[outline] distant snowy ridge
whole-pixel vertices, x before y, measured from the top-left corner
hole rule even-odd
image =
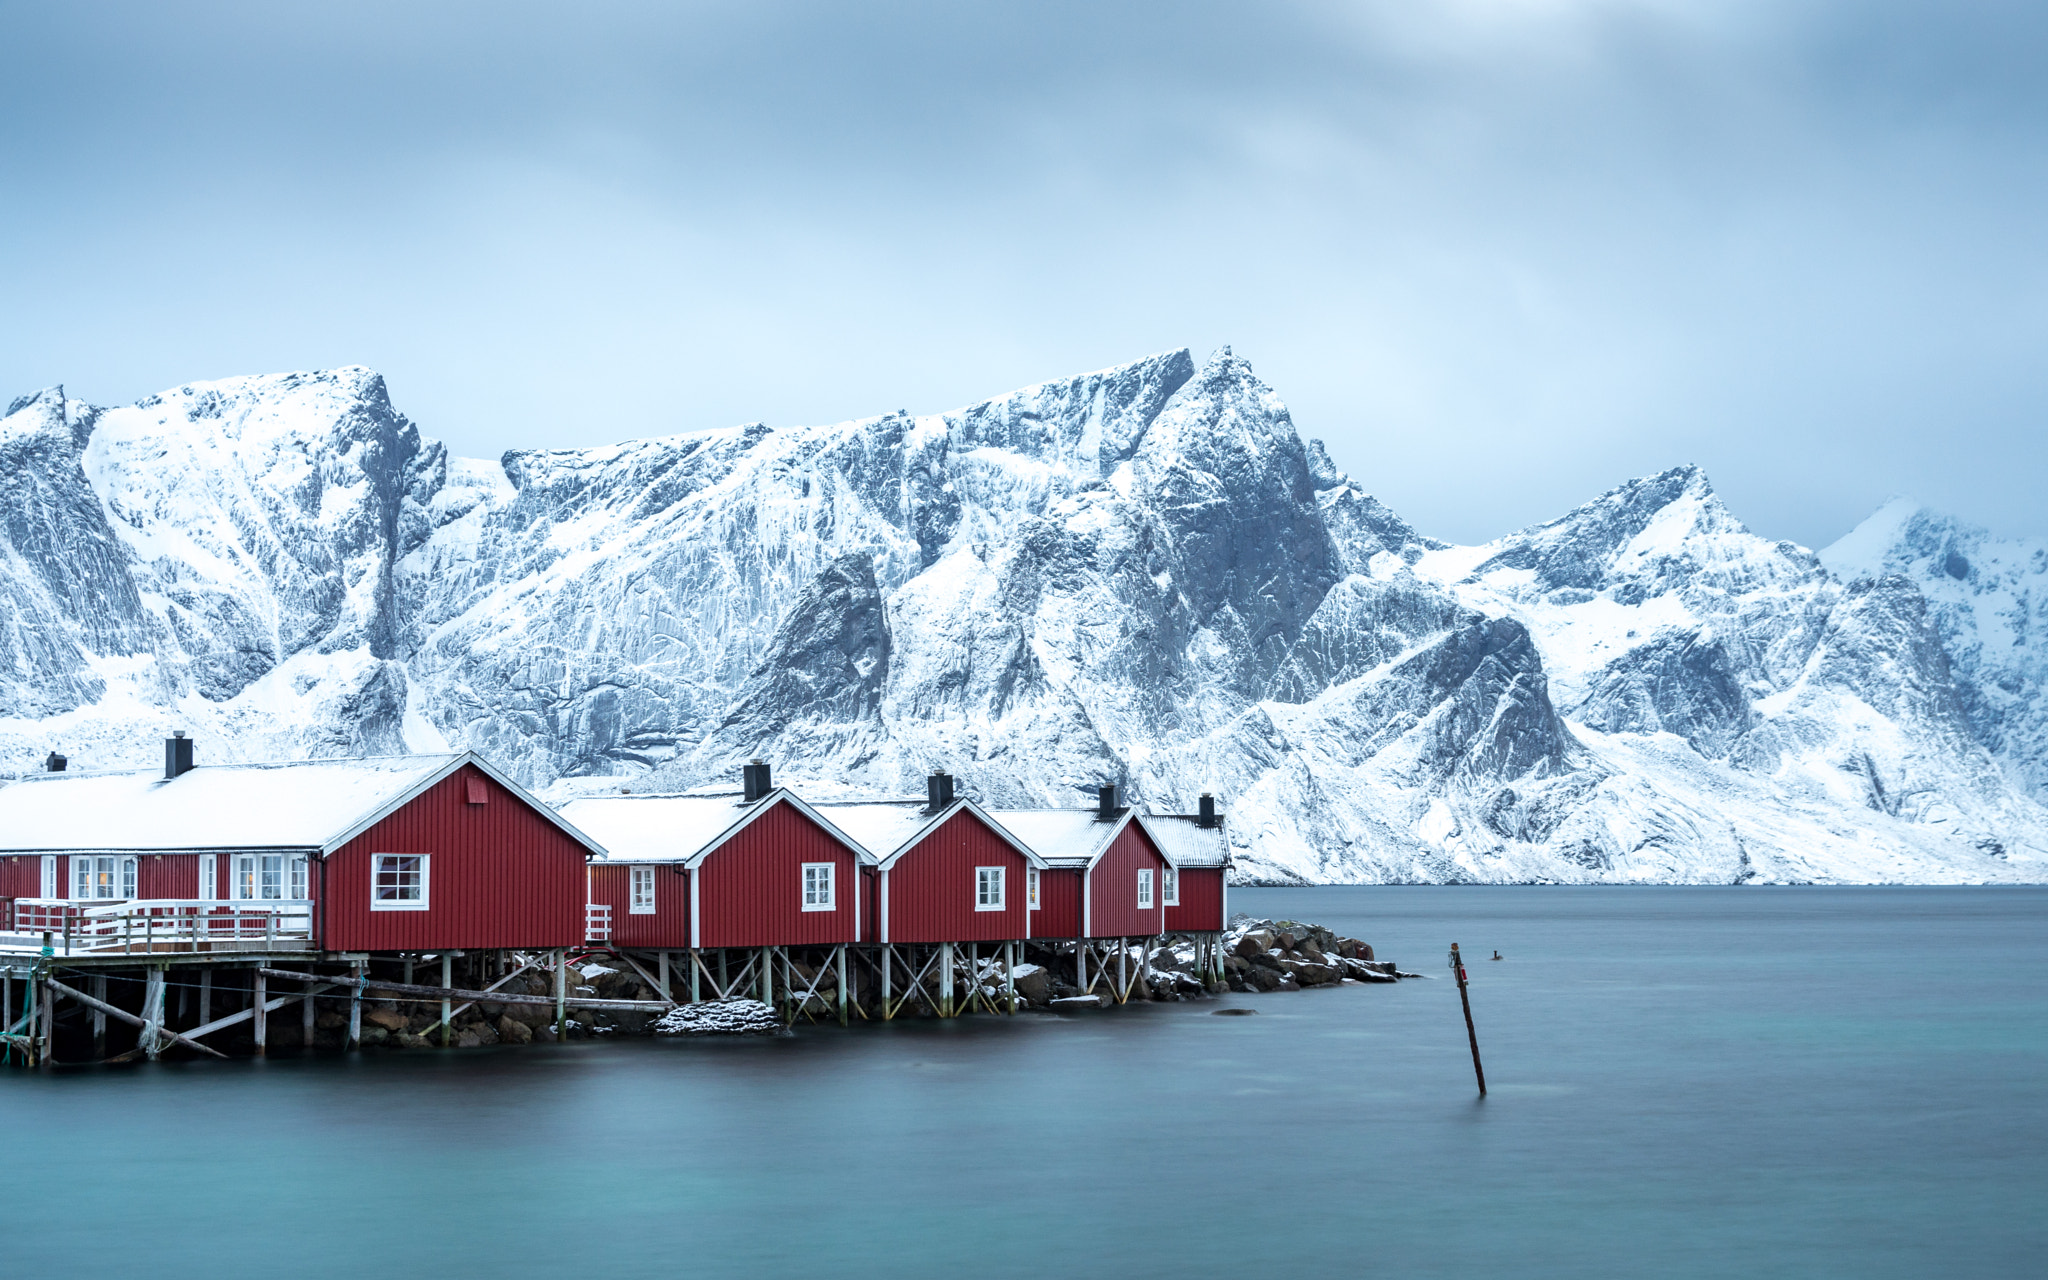
[[[1690,467],[1631,482],[1550,523],[1472,548],[1424,538],[1301,439],[1280,399],[1226,348],[1199,365],[1183,349],[948,412],[780,430],[758,425],[574,451],[513,451],[496,463],[452,458],[393,408],[380,378],[361,368],[194,383],[127,408],[99,409],[49,391],[16,401],[0,425],[0,772],[60,749],[88,767],[150,763],[165,731],[188,728],[211,760],[475,748],[548,794],[719,782],[754,755],[815,794],[917,793],[928,769],[951,769],[973,794],[1004,804],[1073,804],[1115,779],[1140,803],[1184,812],[1215,790],[1246,877],[1287,881],[1971,882],[2048,880],[2048,719],[2040,695],[2048,552],[1895,503],[1822,554],[1750,534]]]

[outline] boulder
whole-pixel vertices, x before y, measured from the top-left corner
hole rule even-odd
[[[1037,966],[1020,966],[1013,981],[1019,996],[1030,1004],[1039,1005],[1047,1004],[1053,997],[1052,980],[1049,972]]]
[[[500,1041],[507,1044],[528,1044],[533,1038],[533,1031],[524,1023],[502,1015],[498,1020],[497,1030]]]
[[[682,1005],[666,1013],[652,1024],[653,1035],[662,1036],[774,1035],[783,1033],[784,1029],[780,1018],[770,1006],[754,1000],[731,1000]]]
[[[408,1029],[408,1018],[394,1009],[385,1007],[371,1007],[364,1010],[362,1014],[362,1021],[365,1027],[374,1026],[390,1031],[398,1031]]]

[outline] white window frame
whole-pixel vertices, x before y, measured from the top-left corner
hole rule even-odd
[[[1035,868],[1027,868],[1027,890],[1028,910],[1035,911],[1040,910],[1040,871]]]
[[[296,901],[310,901],[310,868],[308,855],[294,855],[288,860],[286,889],[290,899]]]
[[[210,902],[219,900],[220,896],[218,873],[218,854],[200,854],[198,858],[195,899],[199,901]]]
[[[373,853],[371,857],[370,906],[371,911],[424,911],[429,909],[431,855],[423,853]],[[417,899],[395,899],[379,900],[377,892],[378,879],[386,859],[417,858],[419,881]]]
[[[71,859],[71,901],[100,901],[133,900],[137,886],[138,859],[131,856],[97,855],[73,855]]]
[[[135,857],[122,857],[117,863],[119,897],[124,900],[133,900],[137,898],[139,886],[139,859]]]
[[[1153,910],[1154,887],[1153,872],[1152,868],[1142,868],[1137,871],[1137,910]]]
[[[1177,868],[1169,865],[1161,869],[1161,898],[1163,906],[1174,907],[1179,905]]]
[[[43,855],[41,859],[40,896],[47,901],[61,898],[56,855]]]
[[[802,888],[801,899],[803,912],[824,911],[836,910],[836,864],[829,862],[810,862],[802,864]]]
[[[630,865],[629,870],[629,913],[636,915],[649,915],[657,913],[656,885],[656,867],[649,865]]]
[[[1002,866],[976,866],[975,908],[976,912],[1003,911],[1006,905],[1006,868]]]

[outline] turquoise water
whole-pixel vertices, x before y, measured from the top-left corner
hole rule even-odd
[[[0,1201],[9,1274],[788,1276],[2020,1276],[2048,1269],[2048,890],[1401,888],[1233,891],[1233,909],[1310,918],[1367,939],[1405,967],[1440,976],[1448,942],[1507,960],[1475,963],[1473,999],[1492,1095],[1476,1101],[1454,986],[1445,978],[1084,1014],[816,1030],[764,1043],[629,1043],[0,1075]],[[1212,1017],[1219,1003],[1256,1006],[1258,1017]]]

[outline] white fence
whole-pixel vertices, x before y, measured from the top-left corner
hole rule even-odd
[[[0,935],[0,948],[39,950],[45,933],[55,954],[144,954],[183,951],[297,949],[311,944],[313,903],[304,900],[220,901],[172,900],[134,900],[98,905],[63,899],[16,898],[8,906],[5,935]]]

